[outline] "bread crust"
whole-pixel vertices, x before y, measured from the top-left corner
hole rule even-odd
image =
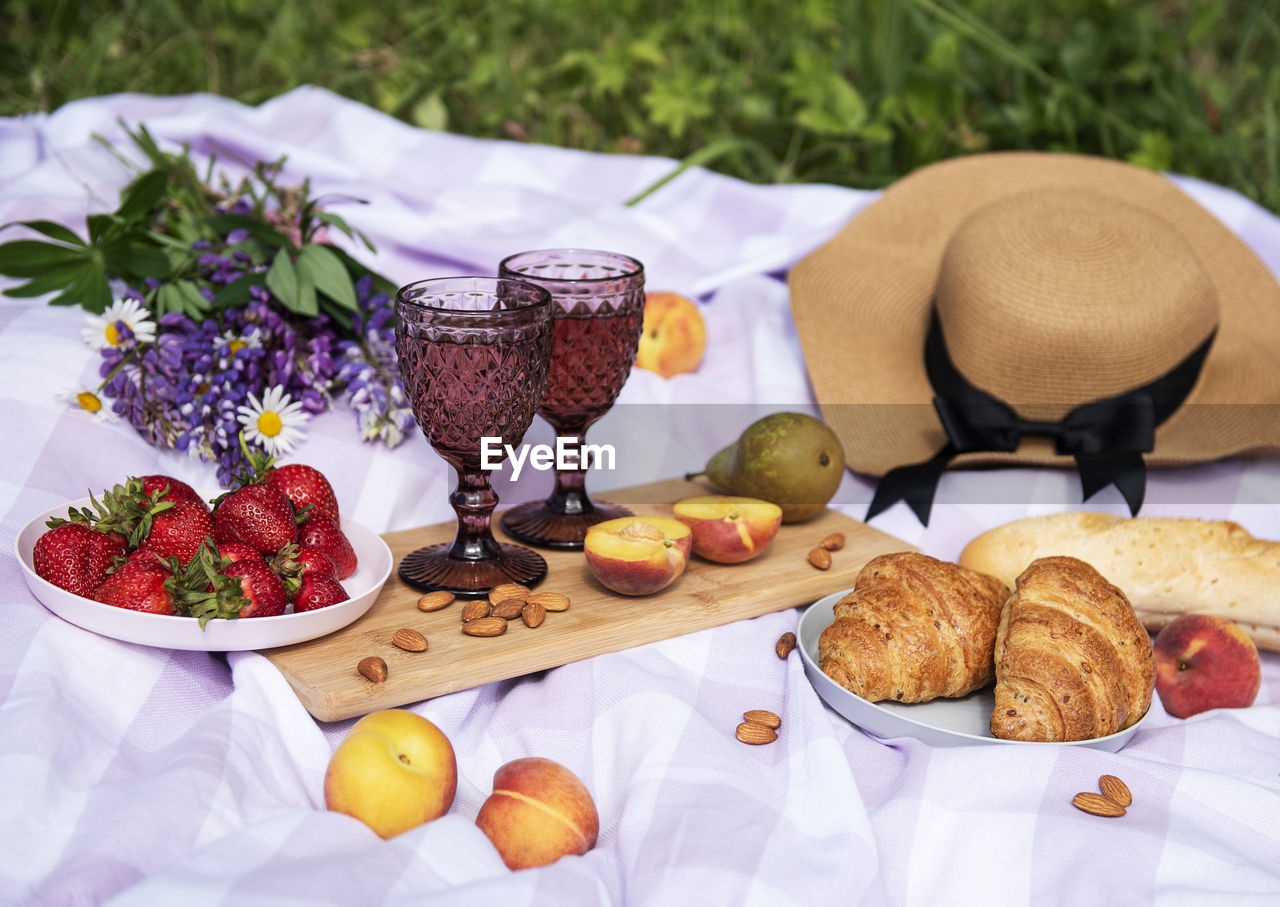
[[[1236,621],[1259,647],[1280,652],[1280,597],[1274,593],[1280,585],[1280,544],[1255,538],[1236,522],[1164,517],[1125,518],[1101,513],[1072,512],[1021,519],[991,530],[972,540],[961,554],[958,563],[1010,583],[1035,559],[1055,555],[1073,556],[1088,563],[1124,591],[1147,630],[1157,631],[1180,613],[1210,613]]]
[[[1072,557],[1050,557],[1035,560],[1015,580],[1015,590],[1003,609],[995,646],[996,689],[990,729],[997,738],[1024,741],[1077,741],[1107,736],[1133,725],[1147,713],[1154,688],[1154,662],[1150,639],[1123,592],[1087,563]]]
[[[861,570],[853,591],[834,606],[835,618],[819,637],[819,668],[839,684],[868,701],[924,702],[941,697],[958,697],[989,684],[994,676],[993,652],[999,615],[1009,592],[1008,587],[991,577],[920,554],[905,552],[876,557]]]

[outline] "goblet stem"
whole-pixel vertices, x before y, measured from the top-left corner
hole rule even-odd
[[[468,560],[479,560],[496,557],[500,548],[491,532],[491,516],[498,502],[498,497],[492,490],[488,472],[481,469],[455,466],[458,482],[457,487],[450,497],[450,502],[458,517],[458,528],[450,548],[450,557]]]
[[[561,468],[558,458],[555,470],[555,486],[553,492],[546,501],[546,507],[553,513],[576,516],[590,513],[594,510],[594,506],[585,491],[586,472],[590,464],[583,461],[581,454],[584,432],[557,433],[557,450],[566,449],[574,452],[573,465]]]

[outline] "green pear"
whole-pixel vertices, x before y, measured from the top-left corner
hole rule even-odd
[[[716,453],[708,462],[704,472],[710,481],[736,495],[770,501],[783,509],[782,522],[787,523],[799,522],[820,514],[834,495],[842,479],[845,464],[843,449],[838,439],[824,422],[806,414],[782,412],[763,417],[748,427],[735,442]]]

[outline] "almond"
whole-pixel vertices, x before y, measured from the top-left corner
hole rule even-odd
[[[1125,807],[1110,798],[1098,793],[1088,792],[1082,792],[1075,795],[1072,802],[1076,807],[1089,814],[1106,817],[1118,817],[1126,814]]]
[[[797,639],[795,634],[791,632],[785,632],[778,640],[775,646],[775,650],[778,657],[785,660],[795,648],[797,644]]]
[[[432,612],[440,610],[446,607],[455,600],[455,595],[445,590],[439,590],[422,595],[418,600],[417,606],[420,611],[427,612]]]
[[[507,598],[520,598],[522,602],[527,600],[531,592],[529,588],[523,585],[514,583],[499,584],[491,590],[488,597],[491,604],[495,605]]]
[[[464,605],[461,611],[461,619],[464,623],[478,619],[487,618],[491,612],[491,604],[487,601],[483,599],[475,599]]]
[[[374,684],[384,682],[388,674],[388,669],[384,660],[376,656],[369,656],[360,661],[358,665],[358,672]]]
[[[781,721],[780,717],[771,711],[759,709],[744,712],[744,721],[758,723],[775,730],[780,727]]]
[[[409,628],[402,628],[395,631],[392,637],[392,643],[402,650],[410,652],[421,652],[426,650],[428,646],[427,640],[419,631]]]
[[[486,616],[462,623],[462,633],[477,637],[495,637],[504,633],[507,628],[507,621],[497,617]]]
[[[570,603],[569,598],[561,593],[553,592],[541,592],[532,595],[526,600],[530,603],[535,603],[539,605],[547,612],[562,612],[568,610]]]
[[[538,627],[544,622],[547,613],[545,608],[540,604],[532,601],[524,605],[522,612],[522,618],[526,626],[532,629]]]
[[[736,733],[737,739],[744,743],[755,745],[771,743],[776,740],[778,736],[775,730],[765,725],[750,721],[745,721],[738,725]]]
[[[522,610],[525,606],[525,602],[522,598],[516,597],[504,599],[494,605],[491,611],[491,615],[505,620],[511,620],[520,617]]]
[[[828,536],[820,543],[820,547],[828,551],[837,551],[843,548],[846,540],[844,534],[836,532]]]
[[[1107,797],[1123,807],[1127,807],[1133,803],[1132,795],[1126,784],[1120,779],[1113,775],[1103,775],[1099,780],[1100,791]]]
[[[808,559],[811,564],[818,569],[825,570],[831,566],[832,560],[830,553],[827,549],[819,547],[814,549],[809,552]]]

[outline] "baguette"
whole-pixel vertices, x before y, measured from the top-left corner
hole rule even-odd
[[[1280,544],[1257,539],[1235,522],[1153,517],[1126,518],[1098,513],[1073,512],[1025,518],[985,532],[967,544],[958,561],[964,567],[996,577],[1012,587],[1020,573],[1037,558],[1062,555],[1084,560],[1125,593],[1147,630],[1157,631],[1182,613],[1218,614],[1239,624],[1260,649],[1280,650]]]

